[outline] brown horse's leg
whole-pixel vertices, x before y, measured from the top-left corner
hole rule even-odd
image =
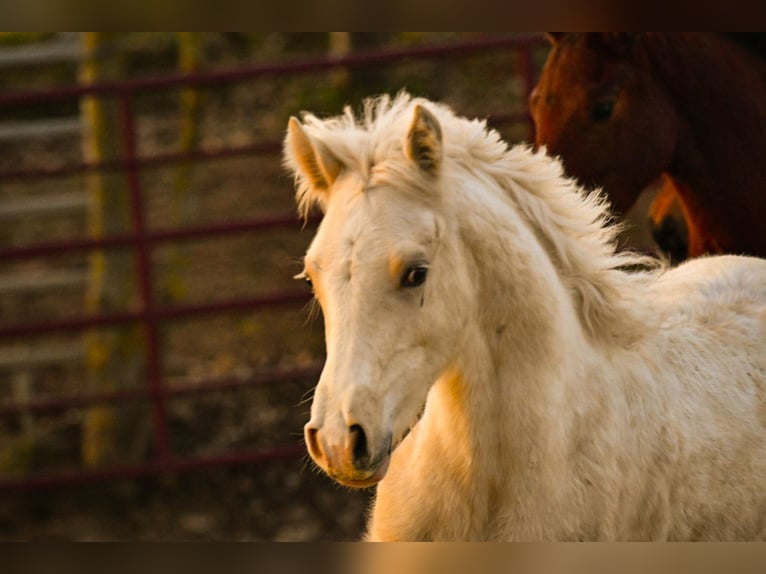
[[[650,226],[653,238],[662,252],[667,254],[673,263],[678,263],[691,256],[690,249],[692,240],[696,239],[694,229],[690,226],[686,211],[676,189],[675,182],[670,177],[663,175],[663,182],[660,190],[651,205],[649,211]]]

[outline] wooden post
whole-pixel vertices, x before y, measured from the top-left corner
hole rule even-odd
[[[172,189],[172,212],[175,226],[182,226],[192,220],[196,214],[197,199],[192,181],[193,167],[189,162],[182,162],[177,166]],[[180,111],[182,123],[179,141],[179,152],[184,153],[195,151],[199,143],[199,123],[202,98],[200,90],[195,87],[185,87],[180,94]],[[185,294],[185,282],[184,277],[187,266],[186,256],[181,248],[175,246],[171,248],[168,262],[161,281],[161,294],[168,302],[176,302],[182,299]],[[178,65],[181,72],[192,73],[199,70],[202,61],[200,33],[180,32],[176,34],[178,49]]]
[[[352,49],[351,32],[329,32],[329,55],[335,57],[340,57],[349,55]],[[347,89],[350,82],[350,75],[348,69],[344,68],[332,70],[332,83],[336,89]]]
[[[137,326],[109,331],[90,332],[86,336],[86,359],[88,370],[88,383],[91,391],[108,391],[135,386],[141,379],[142,359],[141,328]],[[136,296],[133,253],[118,251],[95,251],[90,255],[86,297],[86,312],[103,313],[128,309]],[[125,175],[120,172],[94,173],[87,176],[87,186],[89,195],[88,232],[94,238],[126,233],[130,230],[130,214],[129,191]],[[117,159],[123,156],[122,132],[120,127],[118,103],[104,98],[84,97],[80,103],[83,122],[83,153],[86,162],[93,163]],[[119,423],[116,408],[109,406],[97,406],[88,410],[84,424],[81,448],[82,460],[87,467],[101,466],[117,459],[121,450],[116,443]],[[84,58],[80,68],[80,83],[87,84],[116,80],[123,76],[121,60],[116,50],[113,34],[87,32],[82,34]]]

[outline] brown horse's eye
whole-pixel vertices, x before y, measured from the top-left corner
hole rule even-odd
[[[408,268],[402,276],[400,284],[403,287],[416,287],[422,285],[425,281],[427,276],[428,268],[424,266],[414,266],[409,268]]]
[[[614,101],[608,100],[602,100],[604,101],[599,101],[594,104],[591,110],[591,119],[597,123],[603,122],[609,119],[612,115],[614,107]]]

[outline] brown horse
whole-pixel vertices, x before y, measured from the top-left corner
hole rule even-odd
[[[658,223],[677,200],[688,227],[688,255],[729,252],[766,256],[766,236],[762,227],[766,221],[766,139],[762,133],[766,124],[766,65],[763,60],[725,36],[701,33],[551,33],[552,49],[529,103],[537,130],[536,142],[562,158],[568,172],[586,185],[604,187],[616,211],[626,213],[643,189],[664,174],[666,183],[651,211],[653,220]]]

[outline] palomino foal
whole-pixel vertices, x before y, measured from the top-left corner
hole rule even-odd
[[[286,164],[295,172],[300,213],[318,203],[325,216],[305,257],[304,277],[310,281],[325,318],[327,356],[304,435],[311,458],[332,478],[353,488],[378,485],[367,540],[711,540],[766,538],[766,261],[734,256],[700,258],[670,271],[647,257],[617,251],[605,201],[564,177],[558,161],[522,146],[510,148],[482,122],[459,118],[444,106],[405,95],[369,100],[360,119],[347,109],[343,116],[321,120],[309,114],[290,120],[285,143]]]

